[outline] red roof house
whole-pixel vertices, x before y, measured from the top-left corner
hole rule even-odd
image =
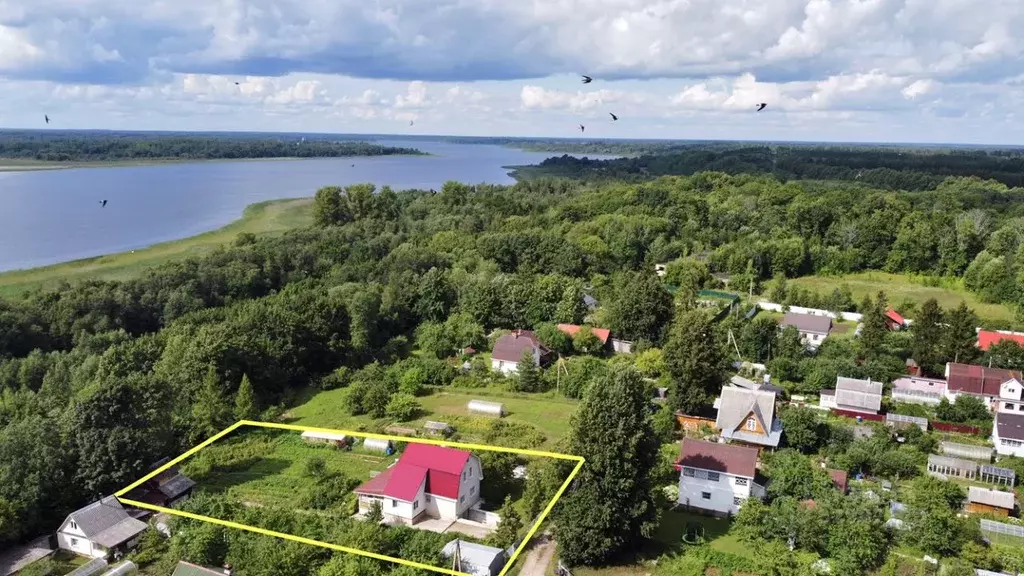
[[[947,388],[950,393],[964,393],[979,396],[996,397],[1000,396],[1000,388],[1003,383],[1013,379],[1024,384],[1024,379],[1020,371],[1008,370],[977,365],[971,365],[949,362],[946,367]]]
[[[610,330],[602,328],[590,327],[591,333],[595,335],[601,342],[604,346],[608,343],[610,336]],[[561,324],[557,324],[557,328],[571,337],[573,337],[579,332],[582,327],[578,325],[559,323]]]
[[[552,351],[542,344],[536,334],[528,330],[516,330],[498,338],[494,345],[491,356],[492,369],[507,374],[518,371],[518,364],[524,351],[528,351],[532,354],[536,365],[544,365],[550,358]]]
[[[1024,334],[996,332],[994,331],[979,330],[977,340],[977,345],[982,351],[986,351],[993,345],[1005,340],[1011,340],[1024,347]]]
[[[893,309],[887,309],[885,319],[887,327],[891,330],[899,330],[905,327],[906,323],[905,319]]]
[[[373,501],[381,501],[385,520],[409,524],[414,523],[425,514],[430,517],[445,519],[457,519],[479,502],[482,471],[479,459],[468,451],[419,443],[410,443],[396,463],[354,490],[358,497],[361,510],[367,510]]]

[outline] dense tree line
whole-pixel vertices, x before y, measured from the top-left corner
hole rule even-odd
[[[424,153],[411,148],[389,147],[365,142],[309,140],[294,138],[242,138],[226,136],[165,135],[105,134],[78,133],[53,135],[36,132],[0,134],[0,158],[30,159],[40,161],[67,162],[136,161],[182,159],[306,158],[391,155],[416,155]]]
[[[718,171],[730,174],[771,174],[782,180],[838,180],[853,181],[882,189],[919,191],[933,189],[949,176],[972,176],[993,180],[1012,187],[1024,185],[1024,152],[1004,150],[914,149],[856,147],[716,144],[679,147],[665,146],[654,152],[646,152],[634,157],[606,160],[597,160],[566,155],[546,159],[537,166],[519,169],[514,175],[523,178],[551,176],[591,180],[622,180],[643,181],[666,175],[690,175],[704,171]],[[609,147],[592,150],[573,150],[573,152],[608,153]]]

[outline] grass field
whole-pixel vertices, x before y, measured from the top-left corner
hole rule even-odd
[[[306,226],[312,223],[312,198],[302,198],[267,202],[250,205],[244,210],[242,218],[222,228],[184,239],[158,244],[145,249],[73,261],[44,267],[0,273],[0,296],[10,298],[20,297],[25,290],[56,285],[61,280],[69,281],[90,279],[121,280],[136,277],[146,270],[172,260],[208,253],[217,247],[232,241],[241,233],[252,233],[258,235],[269,235],[280,234],[290,229]]]
[[[540,430],[547,437],[543,447],[549,447],[568,433],[570,417],[579,403],[558,396],[554,393],[529,395],[509,393],[498,389],[453,389],[449,388],[418,399],[425,411],[413,422],[393,424],[419,430],[427,419],[444,421],[454,426],[460,437],[460,441],[469,442],[481,441],[484,432],[493,418],[484,416],[470,416],[465,407],[471,399],[479,399],[504,403],[508,414],[506,420],[526,423]],[[318,393],[286,414],[290,424],[360,431],[380,430],[392,423],[387,419],[376,420],[367,415],[351,416],[343,403],[348,389],[336,389]]]
[[[257,505],[278,505],[297,508],[304,490],[318,481],[304,473],[306,463],[315,456],[325,459],[327,473],[341,472],[350,478],[363,482],[370,479],[371,472],[383,470],[397,458],[362,452],[357,448],[347,452],[325,444],[314,444],[303,441],[298,432],[247,430],[240,436],[216,443],[202,450],[183,467],[184,473],[193,475],[202,491],[222,494]]]
[[[875,296],[879,290],[884,290],[891,305],[897,306],[906,299],[916,302],[918,306],[930,298],[935,298],[944,309],[954,308],[964,301],[975,311],[982,320],[1009,325],[1014,322],[1014,312],[1010,307],[1000,304],[984,304],[973,294],[966,291],[958,281],[942,280],[939,286],[927,286],[923,278],[874,271],[841,276],[812,276],[793,279],[788,282],[821,294],[827,294],[844,284],[849,286],[855,301],[859,302],[865,295]]]

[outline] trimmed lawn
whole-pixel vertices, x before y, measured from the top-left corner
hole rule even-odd
[[[387,425],[393,425],[421,430],[423,423],[428,420],[444,421],[454,426],[462,441],[469,442],[480,441],[493,417],[470,415],[466,407],[470,400],[477,399],[504,403],[507,413],[506,420],[529,424],[541,431],[547,437],[543,447],[549,447],[568,433],[570,417],[579,402],[560,397],[553,393],[535,394],[531,395],[506,392],[495,388],[464,389],[456,388],[447,388],[418,398],[424,410],[416,420],[403,423],[393,422],[386,418],[377,420],[366,415],[351,416],[345,406],[346,389],[337,389],[317,393],[304,403],[290,410],[285,416],[291,424],[359,431],[382,431]]]
[[[312,198],[263,202],[251,205],[244,210],[242,218],[222,228],[184,239],[158,244],[144,249],[78,260],[44,267],[0,273],[0,296],[7,298],[20,298],[24,291],[40,287],[46,288],[56,286],[61,280],[70,281],[91,279],[112,280],[124,280],[140,276],[147,270],[169,261],[206,254],[220,246],[234,241],[238,234],[247,232],[259,235],[278,235],[288,230],[307,226],[312,223]]]
[[[1006,305],[982,303],[975,295],[965,290],[959,280],[938,279],[936,287],[927,285],[924,277],[912,276],[873,271],[840,276],[809,276],[788,280],[788,282],[821,294],[828,294],[844,284],[848,285],[855,301],[859,302],[865,295],[875,296],[879,290],[884,290],[891,305],[898,306],[905,299],[911,299],[919,305],[930,298],[935,298],[944,309],[954,308],[964,301],[975,311],[982,320],[1006,324],[1013,324],[1015,317],[1014,311]]]

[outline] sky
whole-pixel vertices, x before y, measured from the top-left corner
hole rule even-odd
[[[1024,144],[1024,37],[1024,0],[974,0],[0,0],[0,128],[44,128],[43,114],[51,116],[50,129],[224,130],[547,137],[724,139]],[[593,76],[593,83],[581,84],[580,74]]]

